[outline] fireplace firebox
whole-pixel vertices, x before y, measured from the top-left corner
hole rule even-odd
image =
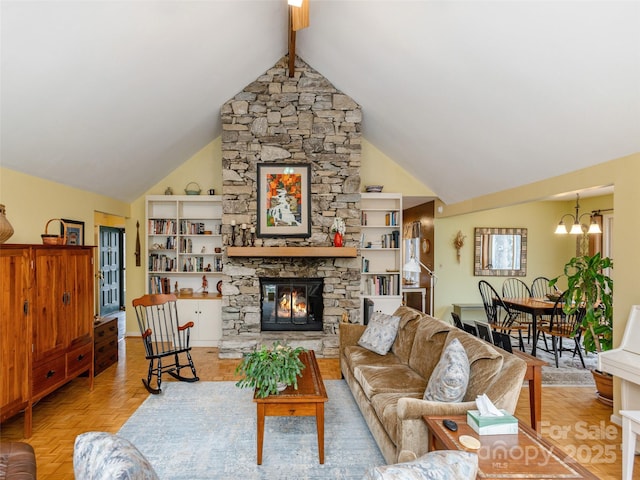
[[[261,331],[322,331],[323,301],[322,297],[323,287],[323,279],[319,278],[260,278],[261,304]]]

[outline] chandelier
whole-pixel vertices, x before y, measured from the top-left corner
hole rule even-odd
[[[562,216],[560,221],[557,226],[555,232],[557,234],[566,234],[568,233],[576,235],[585,233],[592,234],[598,234],[602,233],[599,225],[596,221],[593,214],[595,212],[587,212],[580,215],[579,210],[579,194],[576,195],[575,215],[569,213]],[[567,229],[567,225],[564,221],[565,217],[570,217],[572,222],[569,232]],[[589,216],[589,226],[581,224],[582,218],[586,216]]]

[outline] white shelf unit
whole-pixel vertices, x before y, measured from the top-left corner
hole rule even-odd
[[[402,276],[402,195],[398,193],[361,193],[361,255],[362,259],[361,278],[361,292],[362,298],[370,298],[374,303],[374,311],[380,311],[384,313],[393,313],[402,302],[401,280]]]
[[[178,297],[178,308],[186,317],[181,316],[181,321],[194,321],[196,325],[191,334],[192,346],[217,346],[222,335],[221,322],[221,297],[218,292],[217,285],[222,279],[223,260],[221,227],[222,209],[222,197],[214,195],[210,196],[190,195],[154,195],[146,197],[146,233],[145,237],[146,267],[146,293],[175,293]],[[184,288],[193,288],[193,296],[179,296],[179,290]],[[208,280],[208,294],[203,294],[203,275]]]

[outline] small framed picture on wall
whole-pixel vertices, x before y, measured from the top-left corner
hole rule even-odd
[[[62,219],[63,225],[61,225],[61,235],[64,235],[64,229],[66,225],[66,245],[84,245],[84,222],[80,221],[73,220],[67,219]]]

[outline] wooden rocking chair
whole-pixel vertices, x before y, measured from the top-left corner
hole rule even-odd
[[[192,321],[179,325],[176,303],[176,296],[172,294],[151,294],[132,300],[135,310],[145,350],[146,357],[149,361],[149,366],[147,379],[142,379],[143,384],[150,393],[158,395],[161,391],[161,373],[167,373],[181,381],[194,382],[199,380],[190,353],[190,330],[194,325]],[[181,369],[189,367],[193,376],[185,377],[180,374]],[[151,387],[152,375],[157,375],[157,384],[156,388]],[[181,353],[187,360],[183,363],[179,362]],[[168,361],[173,363],[163,364],[164,357],[169,357]]]

